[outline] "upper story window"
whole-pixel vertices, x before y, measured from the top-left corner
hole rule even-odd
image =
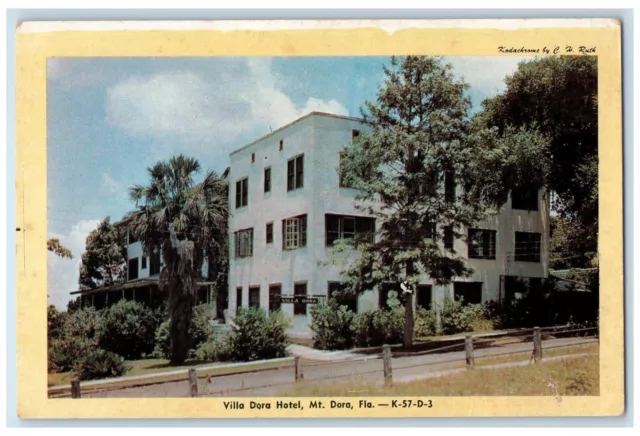
[[[340,282],[328,282],[328,294],[329,298],[335,299],[337,303],[341,306],[346,306],[348,310],[349,310],[357,314],[358,310],[358,297],[354,294],[345,294],[344,289],[344,285]]]
[[[444,246],[446,249],[453,250],[454,246],[454,237],[453,226],[445,226],[444,229],[444,236],[443,240]]]
[[[271,191],[271,167],[269,167],[264,169],[264,193],[267,193]]]
[[[282,138],[279,142],[279,151],[282,151],[283,149],[284,144],[284,140]]]
[[[150,275],[155,275],[160,273],[161,267],[162,266],[160,250],[159,249],[150,254]]]
[[[128,260],[128,280],[134,280],[138,278],[139,276],[138,265],[139,265],[138,261],[138,257],[131,259]]]
[[[251,257],[253,253],[253,228],[234,232],[235,246],[235,257],[238,258]]]
[[[236,193],[235,191],[236,196],[235,207],[238,208],[243,207],[248,205],[248,178],[244,178],[236,182]]]
[[[355,129],[353,130],[352,131],[352,142],[355,142],[360,135],[360,131]]]
[[[139,241],[139,239],[135,237],[135,236],[131,230],[129,230],[128,235],[128,244],[130,245],[134,243]]]
[[[251,156],[251,162],[254,163],[255,161],[255,153],[252,153]]]
[[[536,262],[540,262],[541,244],[541,234],[533,232],[515,232],[515,261]]]
[[[304,155],[300,155],[289,160],[287,164],[287,191],[295,190],[303,187],[304,177]]]
[[[307,237],[307,214],[282,220],[283,248],[285,250],[293,250],[299,248],[306,247]]]
[[[274,243],[273,242],[273,222],[270,222],[266,224],[266,244]]]
[[[147,270],[147,257],[145,256],[144,255],[141,259],[141,269],[145,270],[146,268]]]
[[[371,243],[374,241],[375,225],[375,218],[361,217],[325,214],[325,236],[326,246],[331,246],[336,240],[345,239],[354,239],[358,242],[367,242]]]
[[[468,246],[468,257],[476,259],[496,259],[496,230],[478,229],[469,229]]]
[[[512,205],[512,209],[534,211],[538,211],[538,189],[525,187],[523,188],[517,188],[513,189],[511,193]]]

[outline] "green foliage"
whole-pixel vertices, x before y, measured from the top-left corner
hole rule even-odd
[[[74,367],[74,371],[80,380],[86,380],[99,379],[122,376],[130,369],[125,366],[123,358],[115,353],[98,348],[91,348]]]
[[[354,315],[352,322],[353,326],[353,342],[356,347],[367,347],[374,346],[374,312],[361,312]]]
[[[58,239],[53,238],[47,240],[47,250],[53,253],[62,258],[66,258],[71,259],[73,258],[71,251],[67,248],[62,245]]]
[[[81,258],[79,284],[82,289],[94,289],[105,286],[109,286],[124,281],[126,277],[127,243],[126,227],[121,225],[115,225],[110,222],[110,218],[106,217],[86,238],[86,249]]]
[[[593,250],[597,245],[597,233],[592,233],[594,229],[584,225],[574,217],[570,217],[550,216],[550,229],[551,233],[549,251],[549,268],[559,270],[578,268],[590,268],[598,266],[597,259],[597,253]],[[581,281],[586,283],[591,282],[591,278],[574,276],[570,279]]]
[[[51,373],[65,372],[73,370],[77,363],[97,347],[96,341],[88,339],[84,337],[60,337],[49,341],[48,350],[48,371]]]
[[[148,170],[150,181],[148,186],[138,185],[132,186],[129,191],[131,200],[135,201],[137,209],[125,218],[133,234],[141,241],[145,253],[155,253],[161,251],[165,264],[160,276],[160,286],[167,291],[170,316],[171,348],[170,359],[173,364],[181,364],[188,356],[190,348],[189,331],[193,297],[196,291],[196,282],[201,276],[204,258],[208,259],[210,267],[223,268],[226,264],[222,257],[227,255],[226,243],[228,211],[227,183],[213,171],[208,171],[200,183],[194,184],[194,176],[202,170],[198,160],[179,154],[166,161],[160,161]],[[210,269],[209,275],[215,277],[218,284],[225,282],[226,275]]]
[[[437,316],[436,312],[432,310],[427,310],[421,307],[417,307],[415,315],[414,336],[419,337],[424,337],[433,336],[437,335],[438,331],[438,327]]]
[[[158,314],[144,304],[134,301],[120,300],[119,302],[103,310],[103,320],[98,342],[101,348],[120,355],[128,359],[138,359],[150,354],[154,348],[154,341],[156,330],[161,322]]]
[[[213,309],[212,305],[206,304],[197,305],[193,310],[193,315],[188,332],[190,345],[190,354],[193,355],[195,351],[213,335],[214,331],[211,325],[212,313]],[[153,355],[159,358],[167,358],[170,356],[171,344],[171,338],[170,329],[171,323],[170,319],[165,319],[157,328],[155,332],[155,347],[153,351]]]
[[[387,310],[378,310],[374,312],[373,321],[373,335],[372,339],[373,345],[392,344],[402,343],[403,339],[403,334],[405,323],[405,308],[397,306]]]
[[[579,395],[583,396],[589,394],[593,388],[591,379],[588,374],[584,371],[577,371],[575,374],[569,377],[567,386],[566,390],[569,395]]]
[[[312,320],[310,327],[314,334],[314,348],[333,350],[350,348],[353,344],[353,323],[354,313],[345,307],[338,304],[335,299],[331,298],[326,305],[314,305],[311,310]]]
[[[231,351],[231,359],[235,361],[249,361],[282,357],[286,355],[287,338],[286,333],[289,323],[288,319],[280,312],[275,312],[267,317],[266,312],[260,308],[241,308],[236,315],[229,340]]]
[[[446,335],[473,331],[475,326],[482,320],[486,318],[485,308],[482,304],[470,305],[464,305],[462,300],[456,301],[447,296],[445,296],[440,312],[440,331]]]
[[[210,336],[208,340],[200,344],[193,354],[199,360],[204,361],[223,362],[231,360],[232,352],[232,348],[231,335],[227,334],[223,334],[219,335],[215,334]]]
[[[100,334],[102,327],[102,320],[101,313],[91,306],[71,313],[67,312],[64,323],[62,327],[61,336],[65,338],[84,338],[90,340],[97,340]]]
[[[49,305],[48,308],[47,321],[48,319],[48,338],[49,340],[58,338],[62,335],[62,331],[66,318],[67,313],[65,312],[58,311],[54,305]]]

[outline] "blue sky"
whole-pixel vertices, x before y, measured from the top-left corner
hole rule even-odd
[[[127,190],[132,184],[147,182],[146,167],[180,152],[197,158],[203,167],[222,172],[228,165],[228,153],[251,141],[314,110],[357,116],[364,100],[373,100],[383,79],[382,65],[388,63],[389,57],[271,58],[219,58],[50,58],[48,64],[47,112],[48,144],[48,232],[50,237],[58,237],[74,254],[74,260],[63,260],[49,254],[49,303],[65,308],[70,292],[77,288],[79,261],[87,234],[107,215],[116,221],[135,206],[127,198]],[[521,57],[460,57],[446,59],[454,66],[454,72],[470,84],[469,94],[476,110],[483,98],[492,96],[504,89],[503,77],[514,72]]]

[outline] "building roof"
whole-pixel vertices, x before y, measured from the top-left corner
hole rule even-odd
[[[109,286],[94,289],[78,290],[70,292],[70,295],[87,295],[106,292],[116,291],[135,288],[157,284],[159,280],[159,276],[152,276],[154,277],[141,278],[120,283]],[[198,281],[196,285],[206,285],[215,284],[215,282],[209,281]]]
[[[318,116],[329,117],[359,122],[365,121],[361,118],[347,116],[317,111],[313,111],[301,117],[296,119],[289,123],[269,133],[234,151],[230,153],[230,157],[231,156],[257,143],[277,134],[282,131],[290,127],[295,124],[300,122],[312,116]]]

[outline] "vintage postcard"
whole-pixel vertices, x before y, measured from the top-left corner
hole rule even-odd
[[[624,413],[621,50],[621,30],[617,20],[518,20],[199,22],[24,22],[16,28],[17,114],[18,404],[20,418],[300,418],[520,416],[610,416]]]

